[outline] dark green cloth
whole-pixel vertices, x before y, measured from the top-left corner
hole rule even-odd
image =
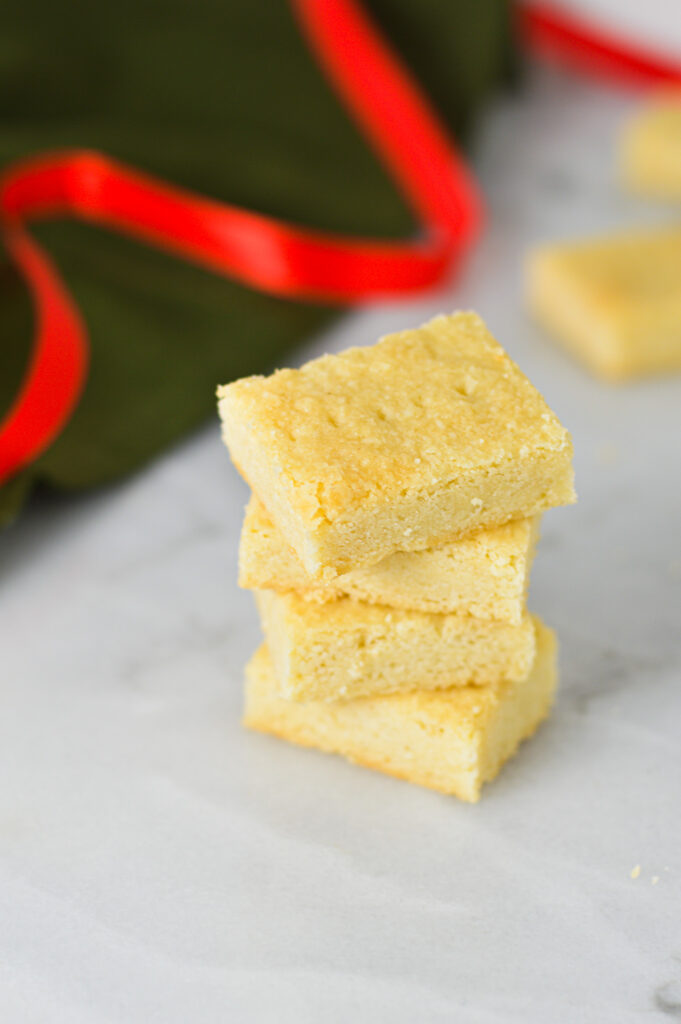
[[[104,0],[12,0],[0,18],[0,164],[50,148],[92,147],[197,192],[318,228],[386,238],[406,236],[415,228],[412,216],[329,87],[299,33],[285,0]],[[103,484],[137,468],[213,414],[215,384],[283,362],[285,352],[338,314],[339,310],[265,296],[113,233],[63,219],[31,228],[56,262],[86,319],[93,353],[85,394],[65,431],[37,463],[0,491],[0,523],[10,520],[38,479],[63,490]],[[508,3],[502,0],[372,0],[368,5],[457,135],[465,131],[483,100],[507,76],[512,58]],[[23,285],[3,256],[0,266],[0,414],[9,406],[27,359],[33,317]]]

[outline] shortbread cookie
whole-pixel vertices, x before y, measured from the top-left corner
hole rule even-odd
[[[444,688],[522,679],[527,675],[535,655],[535,634],[530,616],[526,614],[518,626],[469,617],[398,610],[342,598],[322,605],[305,601],[293,593],[279,594],[272,591],[257,591],[256,597],[268,646],[283,695],[296,700],[343,700],[422,688]]]
[[[542,398],[473,312],[438,317],[420,328],[391,335],[374,346],[322,357],[297,370],[281,370],[269,377],[248,377],[219,389],[219,408],[226,442],[236,464],[310,575],[327,577],[375,564],[396,551],[418,551],[574,501],[571,439]]]
[[[317,580],[309,575],[291,547],[286,544],[261,503],[253,496],[247,508],[241,536],[239,556],[239,584],[246,589],[271,589],[279,592],[294,591],[306,601],[327,602],[345,596],[370,603],[411,610],[466,615],[518,624],[522,620],[530,571],[539,531],[539,516],[514,522],[489,530],[481,531],[455,542],[417,552],[396,552],[370,568],[352,570],[329,581]]]
[[[673,94],[662,96],[647,104],[626,124],[621,140],[619,158],[621,180],[626,187],[633,191],[656,198],[681,201],[681,95],[678,90]]]
[[[630,232],[601,239],[553,245],[538,249],[531,255],[528,266],[528,300],[531,311],[546,329],[597,373],[609,380],[619,380],[649,373],[681,369],[681,228],[639,232]]]
[[[420,690],[410,693],[337,703],[315,702],[300,704],[281,698],[268,650],[263,645],[247,667],[245,724],[250,728],[275,735],[298,744],[340,754],[357,763],[472,802],[478,800],[482,784],[494,778],[503,763],[513,755],[521,741],[530,736],[549,712],[557,682],[555,636],[537,621],[537,655],[528,676],[521,681],[460,688],[439,692]]]

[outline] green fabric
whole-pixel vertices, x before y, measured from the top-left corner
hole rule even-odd
[[[0,47],[0,164],[54,147],[92,147],[200,193],[319,228],[386,238],[408,235],[415,227],[410,213],[326,83],[297,28],[285,0],[119,0],[115,2],[21,0],[4,11]],[[0,489],[0,523],[11,520],[38,479],[63,490],[103,484],[133,470],[214,414],[215,384],[283,362],[285,352],[340,313],[338,309],[270,298],[107,231],[63,219],[31,228],[54,259],[84,315],[91,336],[91,366],[85,393],[68,427],[48,451],[18,479]],[[450,126],[461,135],[490,91],[506,78],[512,58],[508,3],[496,0],[370,0],[370,9],[431,95]],[[3,255],[0,264],[0,414],[9,406],[27,358],[32,327],[30,306],[22,283]]]

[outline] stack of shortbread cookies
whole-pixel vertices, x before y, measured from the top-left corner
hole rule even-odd
[[[387,337],[375,345],[317,359],[298,369],[242,379],[218,390],[224,438],[236,465],[253,490],[240,542],[240,584],[255,591],[266,642],[248,665],[245,722],[249,727],[320,749],[471,801],[547,714],[557,684],[554,634],[526,611],[525,599],[541,511],[574,501],[571,441],[543,399],[473,313],[457,313]]]

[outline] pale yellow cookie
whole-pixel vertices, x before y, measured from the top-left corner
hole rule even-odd
[[[347,595],[361,601],[405,609],[441,613],[454,613],[519,624],[522,619],[531,566],[538,537],[540,516],[516,521],[491,530],[480,531],[461,540],[419,552],[396,552],[370,568],[352,570],[329,581],[317,580],[309,575],[293,550],[286,544],[261,503],[253,496],[246,510],[239,549],[239,584],[246,589],[269,589],[281,592],[294,591],[306,601],[327,602]]]
[[[571,439],[543,399],[472,312],[438,317],[420,328],[391,335],[374,346],[316,359],[298,370],[281,370],[269,377],[249,377],[218,389],[224,438],[235,462],[310,575],[329,577],[374,564],[396,551],[419,551],[574,500]]]
[[[644,106],[625,126],[621,139],[619,151],[619,170],[622,183],[632,191],[655,198],[681,201],[681,89],[675,93],[661,96]]]
[[[296,700],[343,700],[422,688],[443,688],[521,679],[527,675],[535,654],[535,634],[530,616],[526,613],[519,625],[475,619],[469,616],[443,615],[394,609],[341,598],[323,605],[305,601],[293,593],[279,594],[272,591],[256,591],[266,641],[274,663],[282,694]]]
[[[606,238],[546,246],[531,253],[527,270],[527,291],[530,310],[545,329],[599,375],[614,381],[652,373],[681,369],[681,228],[625,233]]]
[[[530,736],[549,712],[557,682],[555,635],[537,620],[537,656],[528,675],[521,681],[435,692],[420,690],[406,694],[363,699],[340,703],[312,702],[298,705],[281,697],[267,648],[263,646],[247,666],[245,726],[303,745],[340,754],[357,763],[471,802],[478,801],[482,784],[494,778],[502,765],[513,755],[521,741]]]

